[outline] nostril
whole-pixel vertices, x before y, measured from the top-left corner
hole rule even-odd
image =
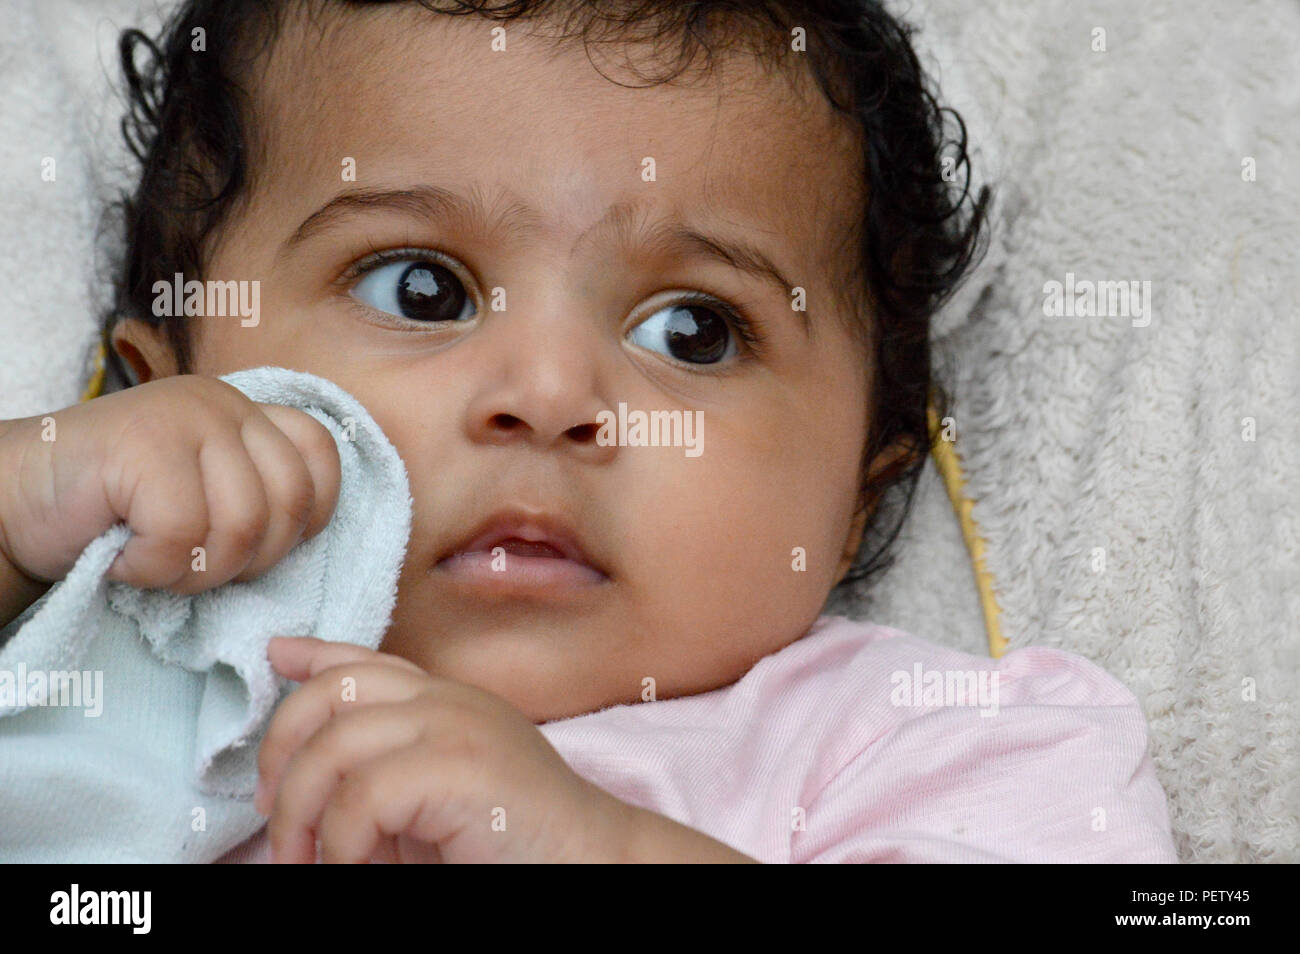
[[[567,433],[570,437],[577,441],[585,443],[594,440],[598,429],[597,425],[593,423],[588,423],[581,425],[577,425],[569,429]]]
[[[492,421],[493,426],[506,430],[511,430],[515,429],[523,423],[522,420],[512,415],[501,413],[493,416]]]

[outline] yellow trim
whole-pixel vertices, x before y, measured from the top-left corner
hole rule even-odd
[[[932,437],[931,454],[942,477],[951,503],[958,517],[964,540],[972,561],[976,584],[983,612],[990,654],[994,658],[1000,658],[1005,652],[1008,644],[1000,629],[1000,611],[994,590],[992,574],[987,570],[984,559],[986,543],[972,517],[973,500],[964,495],[965,481],[959,457],[952,442],[937,438],[941,423],[932,404],[928,409],[929,426]]]
[[[98,345],[95,356],[95,368],[79,402],[85,402],[99,396],[102,390],[106,369],[106,349],[102,340]]]

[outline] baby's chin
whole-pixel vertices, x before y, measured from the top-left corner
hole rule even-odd
[[[396,609],[380,650],[405,658],[432,674],[475,686],[502,697],[535,722],[567,718],[613,706],[694,695],[734,684],[761,658],[797,640],[816,616],[818,607],[806,598],[815,594],[781,587],[778,580],[724,597],[716,584],[690,586],[692,580],[710,580],[708,572],[688,573],[680,565],[666,582],[649,569],[638,575],[635,561],[626,561],[606,579],[561,586],[559,592],[518,592],[480,580],[463,581],[438,569],[436,559],[413,560],[403,568]]]
[[[558,608],[552,604],[537,605],[526,600],[502,601],[459,612],[445,601],[422,601],[410,593],[405,601],[401,598],[380,650],[409,660],[434,675],[473,685],[504,698],[536,723],[578,715],[612,705],[640,701],[642,675],[620,672],[621,665],[641,670],[627,638],[631,628],[617,626],[612,614],[575,612],[572,607]]]

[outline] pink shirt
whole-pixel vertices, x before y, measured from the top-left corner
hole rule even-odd
[[[1135,697],[1113,677],[1078,655],[1036,646],[1011,651],[1000,660],[961,653],[885,627],[822,615],[803,638],[763,659],[733,685],[689,697],[620,705],[538,726],[573,770],[625,801],[673,818],[763,862],[1176,862],[1165,799],[1147,751],[1147,725]],[[270,849],[262,831],[221,860],[268,862]]]

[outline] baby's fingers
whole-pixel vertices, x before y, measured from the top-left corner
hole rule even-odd
[[[380,663],[406,670],[414,674],[427,677],[427,672],[411,661],[395,655],[379,652],[355,644],[327,641],[307,636],[276,636],[269,641],[267,656],[276,672],[293,681],[304,682],[333,667],[359,663]]]
[[[382,851],[385,844],[395,838],[402,844],[402,861],[409,863],[441,863],[440,841],[456,833],[445,811],[438,807],[447,801],[444,793],[429,788],[434,777],[421,762],[428,757],[424,747],[417,743],[406,747],[393,749],[361,765],[342,780],[325,803],[318,825],[322,863],[366,863]],[[453,782],[441,774],[437,777],[439,786],[463,785],[464,779]],[[314,861],[314,836],[311,853]]]
[[[335,509],[341,482],[341,469],[338,448],[333,437],[323,424],[304,411],[277,405],[258,404],[265,417],[293,446],[308,471],[314,492],[307,520],[301,534],[302,539],[309,539],[322,530],[328,523]]]
[[[315,829],[325,806],[338,787],[359,766],[395,749],[402,749],[414,743],[421,734],[422,726],[399,706],[380,706],[359,709],[331,721],[312,736],[293,754],[275,791],[268,832],[275,860],[290,863],[309,863],[315,859]]]
[[[109,569],[108,577],[140,588],[166,588],[187,595],[224,584],[247,565],[265,533],[268,505],[259,472],[248,457],[241,442],[231,434],[216,433],[196,447],[183,444],[163,455],[130,492],[129,506],[123,507],[134,534]]]
[[[259,750],[258,763],[260,779],[255,808],[264,814],[269,810],[270,801],[276,794],[280,778],[287,764],[300,747],[336,715],[363,706],[381,703],[406,701],[429,689],[432,684],[430,677],[413,664],[398,665],[373,662],[381,656],[361,648],[367,660],[334,667],[307,682],[281,703],[274,716]],[[340,645],[311,640],[277,640],[271,643],[315,643],[319,646],[345,648]]]
[[[267,501],[264,531],[256,547],[235,579],[241,581],[254,579],[275,565],[305,536],[309,525],[324,526],[332,512],[337,492],[337,481],[332,497],[324,498],[318,491],[314,477],[298,447],[267,415],[254,412],[242,423],[240,434],[244,449],[256,468]],[[319,427],[332,446],[332,439],[319,423],[308,418],[314,426]]]

